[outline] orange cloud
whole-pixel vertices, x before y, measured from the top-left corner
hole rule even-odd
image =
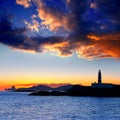
[[[31,3],[31,0],[16,0],[16,3],[20,5],[22,5],[26,8],[30,7]]]
[[[43,28],[49,29],[51,31],[55,31],[62,27],[63,28],[66,30],[70,31],[70,26],[74,25],[72,24],[73,25],[68,25],[68,16],[66,15],[62,12],[61,11],[49,8],[42,0],[16,0],[16,2],[17,4],[22,5],[26,8],[30,7],[31,6],[31,2],[33,2],[37,7],[37,9],[38,15],[33,14],[31,17],[32,19],[38,17],[43,21],[40,23],[39,23],[35,20],[34,19],[33,24],[31,24],[26,22],[24,23],[28,25],[28,29],[29,28],[32,30],[38,31],[39,28],[38,25],[39,24],[43,26]]]
[[[97,7],[96,3],[91,3],[90,6],[92,9],[96,9]]]
[[[30,7],[31,4],[33,4],[37,7],[36,11],[37,9],[37,16],[34,14],[30,17],[32,18],[36,18],[36,17],[40,18],[40,20],[42,20],[39,24],[43,27],[41,28],[47,29],[51,31],[55,31],[55,33],[58,29],[62,28],[68,32],[70,32],[76,28],[78,27],[78,23],[77,19],[76,14],[73,13],[75,12],[69,11],[71,12],[66,13],[59,9],[52,8],[47,5],[44,0],[16,0],[16,3],[24,6],[25,8]],[[65,2],[66,8],[69,6],[69,7],[71,6],[72,7],[71,5],[70,6],[68,4],[73,4],[71,0],[66,0],[66,4]],[[80,15],[82,12],[83,11],[80,11]],[[31,27],[35,27],[30,25],[29,25]],[[73,11],[74,11],[75,8],[73,8]],[[74,5],[74,2],[73,3]],[[76,2],[75,3],[76,5]],[[82,4],[81,5],[82,7]]]
[[[91,39],[95,41],[101,40],[100,39],[100,37],[93,35],[88,35],[87,38]]]
[[[32,20],[32,24],[27,22],[26,20],[25,23],[27,26],[31,31],[35,31],[38,32],[39,30],[40,25],[39,25],[38,21],[34,20]]]
[[[0,43],[8,46],[11,48],[19,50],[22,50],[30,52],[36,52],[40,53],[45,52],[51,52],[56,53],[60,56],[70,56],[75,53],[80,57],[88,59],[101,58],[120,58],[120,33],[114,33],[108,34],[102,33],[98,35],[94,34],[89,34],[89,32],[84,34],[80,34],[79,36],[80,31],[76,31],[75,34],[72,34],[68,36],[51,36],[47,37],[39,36],[32,37],[25,36],[25,34],[27,31],[27,29],[23,28],[14,28],[13,30],[12,23],[7,19],[8,20],[4,19],[0,21],[0,32],[2,36],[0,40]],[[26,23],[30,29],[38,31],[38,25],[37,21],[33,20],[33,24]],[[4,28],[4,32],[3,30]]]
[[[97,47],[103,50],[103,52],[110,56],[114,58],[120,58],[120,34],[114,34],[110,35],[105,35],[100,37],[101,39],[102,40],[98,42],[96,46]]]
[[[93,44],[93,50],[91,50],[92,52],[92,54],[98,53],[95,55],[102,55],[97,57],[100,58],[109,57],[116,58],[120,58],[120,33],[116,33],[118,34],[114,34],[108,35],[110,34],[98,36],[96,35],[88,35],[88,38],[94,41]]]
[[[52,44],[47,44],[43,45],[43,49],[46,51],[53,52],[53,53],[57,53],[58,56],[67,57],[67,56],[71,56],[72,54],[72,52],[68,52],[68,50],[66,53],[65,47],[66,49],[69,45],[69,42],[62,42],[58,43]]]
[[[38,13],[38,17],[42,20],[41,25],[45,25],[47,29],[52,30],[50,31],[55,31],[59,28],[62,27],[67,30],[69,30],[69,29],[66,24],[68,20],[67,16],[63,13],[57,10],[56,11],[46,6],[46,4],[45,4],[41,1],[37,1],[37,5],[38,9],[37,8]]]
[[[105,58],[114,58],[119,59],[120,57],[120,35],[118,32],[117,34],[113,34],[109,35],[109,34],[99,36],[95,35],[90,35],[86,36],[88,37],[90,42],[88,43],[86,43],[82,41],[76,41],[78,42],[74,41],[70,42],[71,41],[65,41],[57,43],[57,42],[53,44],[43,44],[43,49],[50,52],[53,52],[57,53],[58,56],[71,56],[75,51],[77,55],[82,58],[88,59],[92,59],[96,58],[94,59]]]

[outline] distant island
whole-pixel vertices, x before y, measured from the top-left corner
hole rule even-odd
[[[101,70],[99,70],[98,73],[98,81],[97,83],[95,82],[91,84],[91,86],[74,85],[66,85],[55,88],[53,88],[43,85],[34,86],[29,88],[24,88],[14,89],[16,88],[12,86],[12,91],[17,92],[32,92],[28,95],[33,96],[83,96],[100,97],[120,97],[120,85],[118,85],[107,83],[102,83],[102,79]]]
[[[15,86],[11,86],[11,88],[6,88],[5,91],[13,91],[14,92],[16,90]]]
[[[69,84],[65,84],[67,85],[64,85],[57,87],[52,88],[54,87],[50,87],[46,85],[38,85],[26,88],[20,88],[16,89],[15,86],[13,86],[10,88],[5,89],[6,91],[17,92],[32,92],[45,91],[50,91],[48,92],[53,91],[66,91],[74,86],[75,85]]]

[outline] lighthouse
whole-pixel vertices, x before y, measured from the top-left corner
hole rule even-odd
[[[115,86],[113,84],[109,83],[102,83],[102,77],[101,70],[99,70],[98,73],[98,82],[97,83],[95,82],[91,84],[91,87],[94,88],[113,88]]]
[[[101,70],[99,70],[98,73],[98,84],[101,84],[102,82]]]

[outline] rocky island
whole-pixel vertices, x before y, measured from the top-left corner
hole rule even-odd
[[[98,82],[96,83],[92,83],[91,86],[87,86],[75,85],[73,86],[69,89],[65,91],[54,91],[56,90],[48,91],[36,91],[29,94],[29,95],[42,96],[85,96],[100,97],[120,97],[120,85],[116,85],[108,83],[102,83],[102,79],[101,70],[99,70],[98,75]]]

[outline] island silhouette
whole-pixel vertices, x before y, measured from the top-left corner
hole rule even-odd
[[[102,83],[102,77],[101,70],[99,70],[98,73],[98,80],[97,84],[96,82],[91,84],[91,86],[89,86],[75,85],[71,86],[71,88],[65,91],[54,91],[56,90],[50,91],[38,91],[30,93],[29,95],[42,96],[84,96],[99,97],[120,97],[120,85],[116,85],[108,83]]]
[[[43,85],[39,85],[28,88],[24,88],[14,89],[13,88],[16,88],[12,86],[12,90],[12,91],[17,92],[32,92],[28,95],[33,96],[83,96],[100,97],[120,97],[120,85],[117,85],[109,83],[102,83],[102,77],[101,70],[99,70],[98,73],[98,80],[96,84],[96,82],[92,83],[91,82],[91,86],[73,85],[66,85],[55,88],[53,88]]]

